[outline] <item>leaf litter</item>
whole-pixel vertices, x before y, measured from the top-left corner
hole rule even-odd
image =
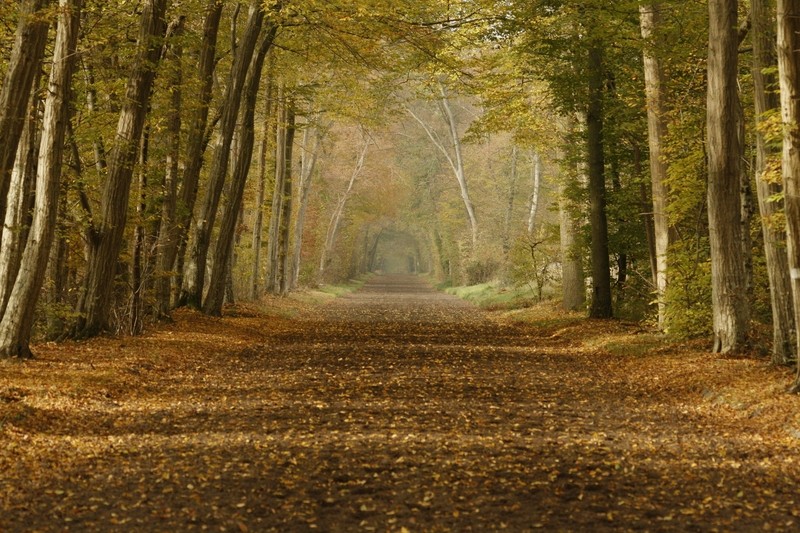
[[[181,309],[173,321],[136,338],[106,338],[38,346],[32,363],[0,363],[0,531],[208,530],[213,531],[577,531],[794,530],[799,527],[796,483],[799,478],[800,399],[784,393],[788,372],[754,358],[730,359],[707,354],[702,344],[668,344],[631,323],[586,320],[545,306],[520,312],[488,313],[430,289],[420,278],[385,276],[372,278],[361,291],[326,303],[271,298],[259,306],[234,306],[223,320]]]

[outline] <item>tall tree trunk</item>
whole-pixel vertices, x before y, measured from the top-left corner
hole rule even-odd
[[[784,125],[783,156],[783,178],[787,227],[787,244],[794,309],[795,324],[800,324],[800,0],[777,0],[777,39],[782,121]],[[791,392],[800,392],[800,362],[797,376]],[[800,354],[800,335],[796,335],[797,353]]]
[[[0,220],[5,220],[5,215],[11,175],[17,153],[17,148],[28,114],[28,103],[33,85],[40,68],[48,34],[49,18],[40,11],[49,4],[51,0],[21,0],[19,11],[20,15],[10,59],[7,66],[5,78],[0,89]]]
[[[762,222],[762,231],[770,289],[773,329],[772,361],[776,364],[785,364],[794,359],[795,350],[793,333],[795,329],[788,258],[786,251],[786,230],[775,223],[776,214],[784,208],[781,202],[775,200],[783,191],[781,184],[769,182],[763,175],[769,159],[778,157],[779,151],[770,148],[763,133],[756,129],[756,164],[755,173],[758,204]],[[751,8],[753,47],[753,80],[755,92],[755,109],[757,120],[761,120],[766,113],[780,108],[780,98],[773,88],[776,84],[776,75],[768,71],[777,65],[775,45],[775,29],[771,22],[775,15],[773,2],[769,0],[751,0]]]
[[[644,71],[647,106],[653,216],[652,214],[655,255],[655,278],[658,307],[658,326],[663,330],[667,329],[666,318],[666,306],[664,298],[667,285],[667,264],[669,241],[669,223],[667,213],[668,189],[666,184],[668,173],[668,165],[663,155],[663,146],[666,135],[664,80],[663,70],[658,53],[657,44],[660,40],[657,34],[661,16],[661,2],[655,2],[640,6],[641,34],[644,40]]]
[[[285,177],[285,157],[287,124],[287,106],[284,100],[284,87],[280,86],[277,91],[276,105],[275,154],[275,176],[271,203],[270,222],[268,233],[267,274],[265,291],[273,294],[277,292],[279,271],[278,261],[281,220],[280,221],[283,184]]]
[[[707,99],[708,207],[712,267],[712,303],[714,338],[714,351],[723,353],[744,351],[748,336],[749,304],[747,296],[747,282],[742,247],[742,237],[740,187],[740,160],[742,156],[737,121],[739,102],[737,79],[738,44],[737,25],[737,0],[709,0],[708,95]]]
[[[172,301],[171,281],[179,237],[178,215],[177,211],[178,199],[178,179],[182,120],[181,115],[183,100],[183,47],[180,42],[180,37],[183,33],[184,19],[180,17],[172,34],[177,37],[167,50],[167,59],[169,59],[169,74],[170,102],[167,114],[167,126],[168,150],[165,163],[165,172],[163,177],[161,218],[157,246],[156,313],[158,317],[168,316],[171,309]]]
[[[590,207],[592,281],[593,289],[590,316],[594,318],[612,318],[612,305],[609,258],[608,227],[606,213],[605,165],[603,129],[604,119],[604,62],[602,44],[595,37],[589,48],[589,100],[587,117],[588,165]]]
[[[174,286],[177,291],[181,290],[182,270],[189,231],[197,197],[200,172],[209,134],[208,120],[216,63],[216,50],[223,5],[222,0],[209,0],[204,23],[204,32],[197,67],[200,85],[196,106],[190,114],[186,146],[185,165],[178,195],[177,234],[174,241],[162,250],[162,264],[166,265],[176,273]]]
[[[259,165],[258,192],[255,211],[252,240],[253,259],[250,282],[250,300],[256,300],[259,295],[259,280],[261,273],[261,251],[263,240],[264,210],[266,199],[268,150],[271,144],[272,126],[274,122],[272,95],[274,87],[271,75],[266,84],[264,103],[264,112],[265,116],[262,141],[260,146]]]
[[[284,157],[285,161],[285,176],[283,182],[283,186],[281,206],[281,222],[279,250],[279,270],[280,268],[278,291],[281,295],[285,295],[289,292],[291,280],[290,263],[291,256],[290,249],[290,242],[292,215],[294,202],[293,193],[293,155],[294,151],[295,123],[296,116],[294,106],[294,101],[290,100],[288,104],[287,127]]]
[[[562,270],[562,307],[566,310],[578,310],[584,308],[586,302],[585,278],[582,259],[578,253],[577,247],[579,227],[574,218],[570,208],[566,193],[567,185],[562,178],[559,185],[559,204],[558,202],[560,229],[560,255]]]
[[[314,143],[313,148],[309,148],[308,143],[309,131],[307,127],[304,133],[303,150],[301,164],[299,189],[298,193],[299,203],[294,235],[294,249],[292,255],[291,288],[296,289],[299,283],[302,255],[302,245],[305,227],[305,223],[308,201],[323,134],[321,129],[317,127],[314,132]]]
[[[67,111],[76,56],[81,0],[59,0],[58,27],[45,107],[37,169],[36,190],[36,203],[28,240],[9,302],[0,322],[0,355],[7,357],[31,357],[30,340],[36,302],[46,274],[51,243],[55,233],[66,124],[68,117]]]
[[[164,15],[166,7],[166,0],[145,0],[142,10],[138,41],[138,52],[127,84],[126,93],[117,128],[114,145],[109,158],[108,173],[102,196],[100,211],[97,215],[89,244],[89,254],[84,292],[77,308],[79,316],[75,331],[77,337],[93,336],[108,327],[118,257],[127,219],[132,174],[161,52],[161,42],[165,29]]]
[[[136,208],[136,225],[134,230],[133,249],[131,264],[131,283],[132,291],[131,298],[129,331],[131,335],[138,335],[143,329],[144,300],[145,286],[145,261],[146,234],[145,221],[147,214],[148,162],[149,155],[150,125],[146,124],[142,137],[138,173],[138,200]]]
[[[231,245],[236,236],[236,227],[241,211],[245,187],[252,160],[254,144],[255,112],[261,76],[265,59],[274,39],[277,27],[271,26],[262,41],[251,67],[244,93],[244,104],[242,108],[242,119],[237,160],[230,186],[230,196],[225,206],[213,258],[213,264],[208,293],[203,303],[203,311],[207,314],[217,316],[221,315],[225,294],[225,282],[231,269],[232,249]]]
[[[206,264],[213,230],[228,168],[232,143],[247,75],[263,25],[264,11],[260,2],[252,1],[250,7],[244,33],[236,52],[230,78],[227,84],[220,130],[220,138],[215,150],[210,172],[209,181],[200,215],[194,226],[193,239],[189,260],[185,266],[181,302],[192,307],[200,308],[205,282]]]

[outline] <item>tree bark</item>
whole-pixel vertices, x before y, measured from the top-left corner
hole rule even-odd
[[[562,307],[566,310],[574,311],[584,308],[586,301],[585,278],[582,258],[578,255],[577,246],[579,229],[570,208],[566,193],[567,185],[562,178],[559,185],[559,200],[558,204],[560,229],[560,249],[562,272]]]
[[[259,295],[259,280],[261,273],[261,251],[263,240],[264,210],[266,199],[266,195],[268,168],[268,151],[271,144],[272,126],[274,122],[272,95],[274,87],[271,75],[266,84],[264,103],[265,118],[263,128],[263,136],[260,149],[259,164],[258,192],[256,204],[251,248],[253,252],[253,259],[250,283],[250,300],[256,300]]]
[[[5,215],[11,175],[17,153],[17,148],[28,114],[28,103],[34,81],[40,68],[48,35],[49,17],[42,15],[41,10],[49,4],[51,0],[21,0],[20,5],[20,16],[13,47],[0,94],[0,220],[5,220]]]
[[[244,33],[237,49],[224,100],[224,106],[220,128],[220,138],[215,150],[210,172],[209,181],[200,215],[195,224],[193,234],[193,243],[188,261],[185,267],[181,303],[200,309],[204,289],[207,258],[214,226],[229,164],[232,143],[247,75],[263,25],[264,11],[260,2],[252,1],[250,7]]]
[[[656,45],[660,41],[657,34],[661,16],[661,6],[659,2],[640,6],[641,33],[644,40],[644,72],[647,107],[653,215],[652,213],[655,254],[655,278],[659,329],[667,330],[666,317],[666,304],[664,299],[668,278],[667,274],[669,238],[669,223],[667,214],[668,190],[666,183],[668,175],[668,165],[663,153],[663,146],[666,135],[664,80],[663,70]]]
[[[745,349],[748,336],[749,306],[745,266],[742,249],[741,201],[740,196],[740,159],[742,155],[738,129],[737,111],[740,105],[737,82],[738,41],[737,28],[737,0],[709,0],[709,38],[707,107],[708,205],[712,271],[712,302],[714,341],[713,351],[721,353],[740,352]]]
[[[275,176],[271,203],[270,222],[268,233],[267,271],[265,292],[276,294],[279,286],[279,267],[278,263],[281,220],[280,221],[283,184],[285,177],[285,160],[286,142],[287,120],[287,106],[284,100],[284,86],[279,86],[277,91],[276,106],[275,150]]]
[[[288,104],[287,125],[285,148],[285,153],[281,155],[285,160],[285,176],[283,182],[283,188],[281,200],[281,222],[278,260],[279,274],[278,293],[285,296],[289,291],[291,282],[290,261],[291,257],[290,248],[290,242],[292,215],[294,202],[293,191],[293,162],[296,113],[294,101],[290,100]]]
[[[166,158],[162,190],[162,204],[160,226],[157,244],[158,256],[157,260],[156,303],[156,313],[159,318],[169,316],[172,304],[171,282],[179,236],[178,213],[178,180],[181,139],[183,95],[183,48],[179,38],[183,33],[184,20],[182,16],[177,22],[173,32],[178,39],[171,43],[166,56],[169,60],[169,70],[170,103],[167,115],[167,137],[169,146]]]
[[[230,185],[230,196],[225,206],[213,258],[213,265],[208,292],[203,303],[203,312],[220,317],[225,298],[225,283],[230,271],[233,252],[231,245],[236,236],[236,227],[241,211],[245,187],[252,161],[255,133],[255,112],[259,86],[265,59],[274,39],[277,28],[271,25],[263,39],[253,62],[245,88],[239,144],[238,157]]]
[[[594,38],[589,50],[589,99],[587,117],[588,165],[591,233],[592,295],[590,314],[591,318],[612,318],[612,310],[608,234],[608,227],[606,213],[606,195],[604,145],[603,131],[604,123],[604,62],[602,44]]]
[[[779,75],[781,102],[781,115],[784,126],[783,152],[782,154],[783,168],[782,172],[785,198],[785,207],[787,223],[787,246],[794,311],[795,324],[800,324],[800,0],[777,0],[777,36]],[[792,392],[800,392],[800,364],[798,364],[798,373],[792,388]],[[796,350],[800,355],[800,335],[795,335],[797,345]]]
[[[185,165],[178,195],[177,220],[177,234],[174,242],[162,250],[162,264],[173,270],[176,283],[170,282],[170,290],[176,289],[180,292],[181,286],[183,261],[198,191],[198,184],[209,132],[208,121],[216,63],[216,50],[223,5],[222,0],[209,0],[205,16],[203,41],[200,48],[199,61],[197,67],[200,84],[196,107],[192,111],[188,126],[188,132],[186,146]]]
[[[507,262],[509,253],[511,249],[511,228],[513,217],[517,191],[518,171],[518,148],[515,144],[512,148],[510,159],[510,167],[509,186],[505,213],[503,226],[502,245],[504,261]]]
[[[292,256],[291,288],[296,289],[299,283],[302,255],[302,246],[305,227],[305,220],[310,192],[323,134],[321,129],[317,127],[314,132],[314,143],[313,148],[309,149],[308,144],[309,131],[307,127],[304,133],[303,148],[301,163],[299,191],[298,193],[299,203],[294,235],[294,248]]]
[[[538,151],[533,151],[531,158],[531,170],[533,185],[533,187],[530,199],[530,204],[528,216],[527,228],[528,236],[532,236],[535,228],[535,220],[538,210],[541,185],[541,159]]]
[[[788,259],[786,252],[786,230],[775,223],[775,215],[783,209],[783,202],[776,200],[783,192],[781,184],[768,181],[763,175],[769,159],[778,157],[780,152],[770,147],[763,133],[756,128],[756,161],[755,176],[759,210],[761,218],[771,301],[773,333],[772,362],[776,364],[786,364],[795,358],[795,327]],[[780,108],[780,97],[772,88],[777,85],[776,75],[764,70],[778,65],[775,47],[775,29],[771,22],[775,16],[774,3],[769,0],[751,0],[753,51],[753,74],[755,111],[758,122],[766,113]]]
[[[132,174],[161,52],[161,41],[164,35],[166,0],[145,0],[142,9],[138,40],[138,52],[127,84],[126,95],[119,118],[114,145],[109,157],[107,178],[103,191],[100,211],[97,215],[89,244],[89,254],[84,292],[77,308],[79,316],[75,331],[75,337],[86,337],[95,335],[108,327],[118,257],[127,219]]]
[[[0,355],[7,357],[32,357],[29,345],[34,318],[35,305],[45,278],[51,243],[55,234],[65,133],[68,116],[67,112],[72,78],[75,67],[81,0],[59,0],[59,21],[45,107],[37,169],[36,188],[36,204],[27,243],[9,302],[0,322]]]

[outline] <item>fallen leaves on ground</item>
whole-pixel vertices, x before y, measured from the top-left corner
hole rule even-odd
[[[38,346],[36,360],[24,364],[0,363],[0,530],[301,531],[672,530],[794,530],[799,526],[796,486],[800,445],[800,399],[783,393],[789,374],[756,359],[721,358],[704,352],[699,345],[668,345],[633,324],[583,319],[544,307],[519,313],[487,314],[453,298],[435,293],[415,277],[375,277],[358,293],[320,304],[271,299],[264,310],[239,306],[222,320],[180,310],[172,322],[137,338],[107,338]]]

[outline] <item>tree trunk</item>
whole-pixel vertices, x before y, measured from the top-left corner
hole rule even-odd
[[[29,113],[18,147],[18,153],[11,176],[5,221],[0,242],[0,318],[4,312],[16,279],[31,223],[31,214],[35,198],[35,189],[36,165],[38,157],[38,118],[39,101],[34,92],[28,105]]]
[[[781,102],[781,115],[784,126],[783,155],[783,178],[787,227],[787,245],[794,310],[795,324],[800,324],[800,0],[777,0],[777,32],[779,75]],[[798,374],[791,391],[800,393],[800,364],[798,364]],[[798,345],[796,349],[800,355],[800,335],[795,335]]]
[[[518,148],[515,144],[512,148],[510,159],[510,166],[509,187],[503,226],[502,242],[503,258],[507,264],[510,250],[511,250],[511,228],[513,217],[517,190],[518,172]]]
[[[0,355],[7,357],[31,357],[30,340],[36,304],[46,273],[51,243],[55,233],[66,124],[68,117],[67,111],[71,86],[72,75],[75,67],[81,0],[59,0],[58,27],[45,107],[37,169],[36,190],[36,203],[28,240],[9,302],[0,322]]]
[[[185,161],[185,166],[178,196],[177,234],[174,241],[162,251],[162,263],[175,272],[175,289],[181,290],[182,271],[188,236],[197,196],[200,172],[209,134],[208,120],[216,63],[216,48],[223,6],[222,0],[209,0],[204,25],[204,32],[197,66],[200,85],[196,106],[192,112],[188,127]],[[170,282],[171,292],[174,285]]]
[[[180,42],[180,37],[183,33],[184,18],[180,18],[177,23],[173,33],[178,39],[171,43],[167,51],[167,57],[170,61],[169,70],[170,103],[167,115],[167,136],[169,145],[165,163],[162,191],[162,203],[160,227],[157,244],[158,256],[157,260],[156,303],[156,313],[159,318],[169,316],[172,304],[171,278],[178,244],[179,232],[177,208],[178,202],[178,179],[182,120],[181,115],[183,100],[183,70],[182,66],[183,56],[183,47]]]
[[[236,227],[241,210],[245,187],[251,165],[254,145],[255,110],[264,62],[275,36],[277,28],[272,25],[263,39],[253,62],[244,92],[244,104],[242,108],[242,123],[239,142],[238,156],[230,186],[230,196],[225,206],[213,258],[213,264],[208,293],[203,303],[203,311],[207,314],[220,316],[225,298],[225,283],[231,268],[232,250],[231,244],[236,236]]]
[[[79,316],[75,332],[76,337],[93,336],[108,327],[118,257],[127,219],[132,174],[161,52],[161,42],[165,29],[164,15],[167,0],[145,0],[142,10],[138,41],[138,51],[126,89],[126,93],[117,128],[114,146],[110,154],[107,178],[103,192],[100,211],[97,215],[89,244],[89,254],[84,292],[77,308]]]
[[[530,204],[528,216],[527,228],[528,236],[532,236],[535,226],[535,220],[538,210],[541,185],[541,159],[538,151],[532,151],[531,163],[532,167],[531,170],[533,185],[533,187],[530,199]]]
[[[142,136],[138,174],[138,189],[139,197],[136,208],[136,225],[134,230],[133,249],[131,264],[131,298],[129,331],[131,335],[138,335],[143,329],[144,300],[145,286],[145,262],[146,232],[145,223],[147,208],[148,166],[150,131],[150,127],[147,123]]]
[[[28,114],[28,104],[32,88],[40,68],[48,35],[49,17],[40,12],[51,0],[21,0],[19,11],[20,15],[11,56],[6,69],[6,73],[0,93],[0,220],[4,220],[7,207],[7,198],[12,170],[16,159],[18,145]]]
[[[198,308],[200,307],[204,289],[207,258],[213,230],[229,164],[232,143],[246,79],[253,57],[264,18],[264,12],[260,3],[253,1],[250,6],[244,33],[237,49],[230,77],[226,89],[220,129],[220,138],[215,150],[210,172],[209,182],[200,215],[195,224],[193,243],[188,261],[185,267],[181,303]]]
[[[261,273],[261,251],[263,240],[264,210],[266,199],[267,178],[268,172],[267,164],[268,158],[268,151],[271,144],[270,139],[274,120],[272,100],[273,84],[271,75],[266,84],[264,103],[265,118],[259,158],[259,164],[258,193],[255,210],[255,218],[253,226],[252,244],[253,260],[250,283],[250,300],[256,300],[259,295],[259,280]]]
[[[295,223],[294,242],[294,248],[292,256],[291,289],[297,288],[299,281],[302,255],[302,246],[308,201],[323,133],[321,129],[316,128],[314,134],[314,146],[309,151],[308,142],[309,132],[308,128],[304,131],[303,150],[301,162],[299,193],[298,191],[299,203],[297,218]]]
[[[665,316],[666,307],[664,297],[667,285],[667,264],[669,241],[669,223],[667,213],[668,191],[666,184],[668,173],[668,165],[663,155],[663,146],[666,135],[665,104],[665,96],[663,86],[663,71],[655,44],[660,41],[657,32],[660,24],[661,6],[659,2],[654,2],[648,5],[640,5],[641,27],[642,38],[646,41],[644,45],[644,72],[648,122],[648,133],[652,190],[653,228],[655,255],[655,279],[658,308],[658,326],[665,331],[667,327]]]
[[[562,307],[566,310],[574,311],[584,308],[586,296],[583,262],[577,251],[577,245],[579,229],[572,215],[566,193],[567,186],[562,181],[559,186],[559,197],[560,249],[562,272]]]
[[[287,114],[287,107],[284,98],[284,86],[279,86],[277,93],[276,121],[275,138],[275,177],[271,203],[270,224],[268,234],[268,247],[266,292],[277,294],[279,270],[278,262],[281,219],[280,221],[283,184],[285,177],[285,160],[284,156],[286,148]]]
[[[784,192],[781,184],[769,182],[763,175],[769,159],[779,157],[779,151],[770,148],[763,133],[756,128],[756,162],[755,175],[759,209],[762,222],[762,230],[770,289],[773,329],[772,361],[776,364],[788,364],[795,356],[794,336],[795,327],[788,259],[786,252],[786,230],[775,223],[776,214],[784,209],[781,201],[774,200]],[[776,76],[765,69],[772,69],[777,63],[775,44],[775,29],[771,22],[774,18],[774,4],[769,0],[751,0],[751,8],[753,47],[753,79],[755,94],[755,112],[758,121],[767,113],[780,108],[780,96],[772,89],[777,83]]]
[[[745,349],[748,335],[749,308],[745,267],[742,252],[740,182],[740,160],[742,156],[737,121],[739,102],[737,80],[737,0],[709,0],[709,23],[708,88],[707,104],[708,208],[712,269],[712,303],[714,338],[714,351],[722,353],[739,352]]]
[[[280,271],[279,275],[278,292],[282,295],[286,295],[290,288],[291,278],[290,265],[290,240],[293,205],[293,161],[295,129],[295,116],[294,101],[288,102],[287,127],[284,158],[285,162],[285,176],[283,182],[283,186],[281,206],[281,222],[278,264]]]
[[[590,316],[594,318],[612,318],[612,310],[608,234],[606,207],[605,167],[603,129],[604,119],[604,64],[602,44],[595,39],[589,50],[589,100],[587,117],[588,165],[591,232],[591,247],[592,281],[593,286]]]

